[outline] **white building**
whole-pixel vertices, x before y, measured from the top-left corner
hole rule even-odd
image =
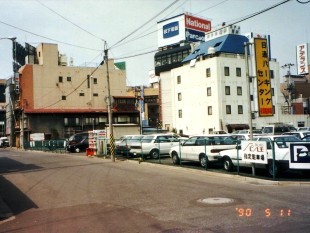
[[[267,117],[259,117],[258,112],[256,74],[253,73],[255,63],[252,51],[249,56],[249,76],[251,77],[250,88],[250,96],[248,92],[248,83],[246,77],[246,67],[244,47],[244,43],[248,42],[248,37],[234,34],[228,34],[203,43],[199,46],[187,57],[183,61],[183,66],[166,71],[160,73],[160,79],[162,111],[162,124],[164,128],[188,135],[195,134],[204,134],[211,133],[218,130],[224,130],[230,132],[237,129],[249,128],[250,124],[255,128],[260,128],[269,123],[282,122],[296,125],[299,120],[305,120],[306,115],[282,115],[280,109],[285,102],[280,91],[280,67],[278,62],[274,59],[270,59],[269,64],[272,96],[273,116]],[[249,108],[251,102],[251,114]]]

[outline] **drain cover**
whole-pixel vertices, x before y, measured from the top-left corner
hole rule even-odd
[[[234,202],[234,199],[228,198],[216,197],[211,198],[199,199],[198,202],[201,203],[214,205],[223,204],[230,204]]]

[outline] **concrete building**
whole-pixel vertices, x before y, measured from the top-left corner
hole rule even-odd
[[[307,115],[294,116],[282,114],[281,107],[286,104],[280,89],[280,72],[279,63],[274,59],[269,60],[272,100],[272,108],[273,116],[265,117],[259,117],[258,110],[257,78],[254,69],[255,62],[252,51],[249,55],[250,96],[248,90],[248,83],[246,77],[246,68],[244,43],[249,42],[248,37],[232,34],[228,34],[210,40],[201,44],[187,57],[183,61],[181,67],[176,68],[160,73],[160,81],[162,101],[162,115],[163,127],[180,133],[189,135],[194,134],[205,134],[220,130],[231,132],[238,129],[247,129],[251,123],[253,128],[260,128],[267,124],[279,122],[290,123],[297,126],[297,122],[303,121],[307,121]]]
[[[57,44],[50,44],[42,43],[36,49],[36,59],[30,57],[26,58],[27,63],[19,69],[19,77],[14,80],[15,91],[18,97],[14,103],[16,147],[23,146],[18,143],[28,142],[30,133],[44,133],[47,139],[52,139],[67,138],[74,133],[96,129],[105,129],[108,125],[108,110],[107,99],[108,95],[107,72],[107,66],[104,64],[97,67],[77,67],[72,65],[68,65],[66,56],[59,53]],[[135,106],[135,98],[127,96],[125,72],[114,66],[113,60],[109,60],[110,91],[114,101],[112,104],[112,121],[115,133],[114,138],[118,138],[123,134],[136,132],[140,133],[140,115]]]

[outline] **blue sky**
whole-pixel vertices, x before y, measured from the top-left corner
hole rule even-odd
[[[117,59],[155,50],[157,49],[157,40],[156,23],[162,19],[171,17],[184,12],[189,12],[197,16],[212,20],[212,26],[217,26],[224,22],[231,23],[243,17],[267,8],[283,1],[281,0],[180,0],[161,14],[153,18],[175,0],[46,0],[0,0],[0,38],[17,37],[17,42],[21,44],[28,43],[36,47],[39,43],[57,43],[59,52],[66,54],[68,58],[72,57],[75,67],[87,63],[94,66],[102,61],[104,45],[103,39],[110,46],[123,39],[151,19],[151,21],[131,36],[109,51],[109,56],[119,60],[115,61],[126,61],[127,69],[127,85],[148,85],[148,72],[154,68],[153,61],[154,53],[124,59]],[[284,4],[248,20],[239,23],[242,34],[252,32],[271,35],[271,55],[278,60],[281,66],[287,63],[296,64],[296,45],[310,42],[310,4],[301,4],[294,0]],[[12,75],[12,41],[4,39],[0,41],[0,78],[6,79]],[[292,74],[296,73],[295,66],[291,70]],[[283,69],[283,75],[288,71]]]

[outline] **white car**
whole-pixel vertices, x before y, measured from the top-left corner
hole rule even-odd
[[[214,162],[219,161],[219,151],[235,148],[236,142],[230,135],[226,134],[215,134],[213,135],[207,135],[193,136],[180,145],[176,146],[171,149],[169,153],[172,160],[174,164],[179,164],[180,160],[185,161],[195,161],[200,162],[202,167],[206,167],[208,162]]]
[[[180,140],[178,138],[171,134],[154,134],[152,135],[146,135],[138,142],[131,144],[130,151],[131,154],[136,155],[140,155],[144,157],[145,158],[149,157],[153,159],[158,159],[160,155],[170,154],[169,153],[170,149],[174,146],[178,146],[180,144]]]
[[[289,143],[292,142],[300,142],[302,141],[295,136],[291,135],[273,135],[269,136],[259,136],[254,138],[253,141],[267,141],[267,151],[268,157],[267,155],[268,164],[260,164],[256,163],[254,167],[268,169],[269,174],[273,176],[273,164],[272,141],[274,141],[275,161],[275,174],[279,173],[279,169],[283,170],[287,170],[289,167],[290,152]],[[226,171],[232,171],[235,166],[246,167],[251,167],[253,164],[244,160],[243,159],[242,149],[236,149],[237,148],[229,150],[221,151],[219,154],[223,161],[223,166]]]

